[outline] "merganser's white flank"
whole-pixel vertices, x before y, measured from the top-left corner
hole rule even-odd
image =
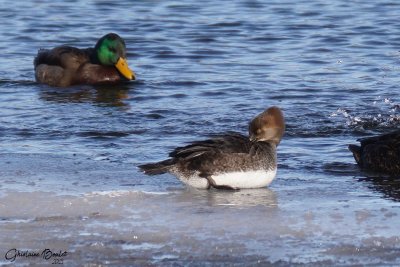
[[[145,164],[139,166],[147,175],[155,175],[169,172],[178,177],[181,181],[190,186],[201,189],[207,189],[211,187],[222,189],[257,188],[268,186],[272,182],[276,175],[277,169],[277,162],[276,149],[284,133],[285,127],[284,117],[281,111],[278,107],[271,107],[266,110],[254,118],[249,125],[249,137],[233,132],[217,135],[210,139],[202,141],[198,141],[186,146],[177,148],[168,155],[172,158],[156,163]]]

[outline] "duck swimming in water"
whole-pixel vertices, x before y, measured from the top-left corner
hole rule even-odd
[[[391,133],[376,136],[367,138],[358,139],[362,146],[353,145],[349,145],[349,149],[352,153],[358,165],[363,169],[379,172],[392,175],[400,175],[400,129]]]
[[[64,87],[79,84],[104,84],[117,83],[123,80],[135,80],[135,73],[129,69],[126,58],[126,48],[124,40],[115,33],[109,33],[98,40],[94,48],[80,49],[73,47],[64,45],[50,49],[40,49],[34,60],[35,76],[37,82],[46,84],[53,86]]]
[[[285,124],[283,114],[278,107],[270,107],[252,120],[249,125],[249,136],[233,132],[217,135],[208,140],[198,141],[183,147],[178,147],[169,154],[170,158],[160,162],[141,165],[139,167],[145,174],[152,175],[162,174],[168,172],[173,174],[179,178],[182,182],[190,186],[201,189],[208,189],[212,187],[220,189],[260,188],[269,185],[276,176],[277,168],[277,158],[276,149],[281,140],[285,130]]]

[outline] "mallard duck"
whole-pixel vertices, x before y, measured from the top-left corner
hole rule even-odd
[[[94,48],[80,49],[65,45],[54,48],[50,50],[46,49],[40,49],[34,60],[35,75],[36,81],[53,86],[64,87],[77,84],[92,84],[115,83],[124,79],[131,80],[135,80],[135,75],[133,71],[129,69],[126,59],[126,48],[124,40],[118,35],[114,33],[109,33],[99,39]]]
[[[361,142],[361,146],[353,145],[349,145],[349,149],[352,153],[358,165],[363,169],[384,173],[394,175],[400,175],[400,130],[398,130],[387,134],[366,138],[356,140]]]
[[[145,174],[154,175],[170,172],[176,176],[184,183],[190,186],[200,189],[208,189],[212,187],[220,189],[260,188],[269,185],[275,177],[277,169],[277,162],[276,149],[284,133],[285,127],[284,117],[281,111],[278,107],[272,107],[267,109],[252,120],[249,125],[249,137],[239,133],[231,132],[214,136],[214,138],[207,140],[195,142],[189,145],[182,147],[178,147],[169,154],[170,158],[160,162],[141,165],[139,167]]]

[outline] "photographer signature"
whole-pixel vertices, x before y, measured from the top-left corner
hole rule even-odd
[[[11,262],[15,262],[17,258],[41,258],[47,261],[50,260],[52,261],[52,264],[63,264],[64,257],[68,256],[68,252],[66,251],[58,250],[60,251],[55,252],[47,248],[41,251],[20,250],[15,248],[12,248],[5,253],[5,258],[6,260]]]

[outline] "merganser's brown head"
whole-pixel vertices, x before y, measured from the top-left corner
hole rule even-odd
[[[285,130],[285,123],[283,113],[278,107],[274,106],[267,109],[252,120],[249,125],[249,137],[251,141],[265,141],[273,143],[277,146],[280,142]]]

